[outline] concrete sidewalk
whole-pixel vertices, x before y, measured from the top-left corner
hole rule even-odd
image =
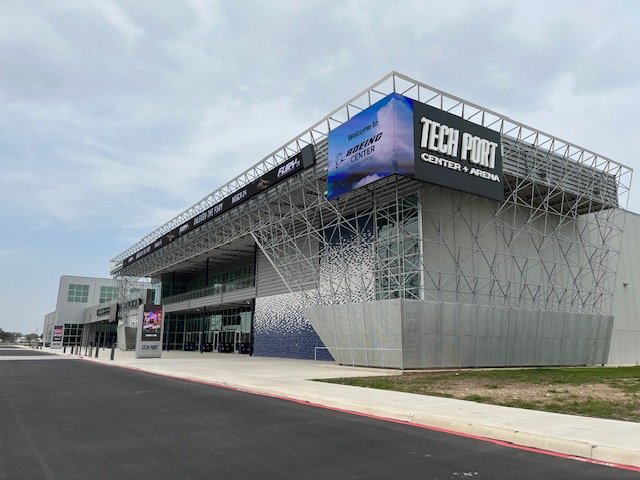
[[[163,353],[161,359],[135,359],[135,352],[115,350],[115,360],[110,360],[110,349],[101,349],[97,358],[44,349],[52,353],[168,376],[225,386],[256,393],[302,401],[317,405],[402,421],[468,435],[472,435],[605,463],[633,466],[640,468],[640,423],[597,419],[482,404],[466,401],[316,382],[310,380],[325,378],[396,375],[399,371],[343,366],[330,362],[320,362],[231,354],[172,351]]]

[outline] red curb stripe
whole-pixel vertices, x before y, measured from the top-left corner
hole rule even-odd
[[[492,443],[499,446],[566,459],[625,470],[640,472],[640,467],[609,462],[556,452],[533,447],[529,447],[505,441],[455,431],[433,426],[386,417],[309,402],[304,400],[267,393],[215,382],[179,376],[171,374],[144,370],[136,367],[107,363],[106,365],[143,373],[205,385],[283,400],[309,406],[385,421],[406,425],[476,440]],[[85,359],[81,355],[79,359]]]

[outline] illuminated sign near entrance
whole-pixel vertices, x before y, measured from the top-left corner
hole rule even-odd
[[[53,332],[51,344],[51,349],[58,349],[62,348],[64,333],[64,325],[53,325]]]
[[[139,306],[138,332],[136,344],[136,358],[156,358],[161,357],[162,343],[163,317],[163,310],[161,305],[146,304]]]

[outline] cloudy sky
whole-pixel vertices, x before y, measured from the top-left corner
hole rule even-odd
[[[394,70],[635,168],[640,167],[636,152],[640,105],[640,28],[640,2],[573,0],[449,0],[233,1],[193,0],[154,2],[138,0],[3,0],[0,4],[0,228],[0,329],[41,333],[44,315],[54,310],[60,275],[109,277],[110,259],[285,143],[392,70]],[[633,185],[628,207],[640,213],[640,185]]]

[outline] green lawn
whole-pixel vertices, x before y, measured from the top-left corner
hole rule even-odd
[[[507,369],[479,371],[405,373],[399,376],[333,379],[324,381],[341,384],[461,399],[506,406],[602,418],[640,422],[640,367],[610,368],[606,367],[584,368],[533,368],[513,370]]]

